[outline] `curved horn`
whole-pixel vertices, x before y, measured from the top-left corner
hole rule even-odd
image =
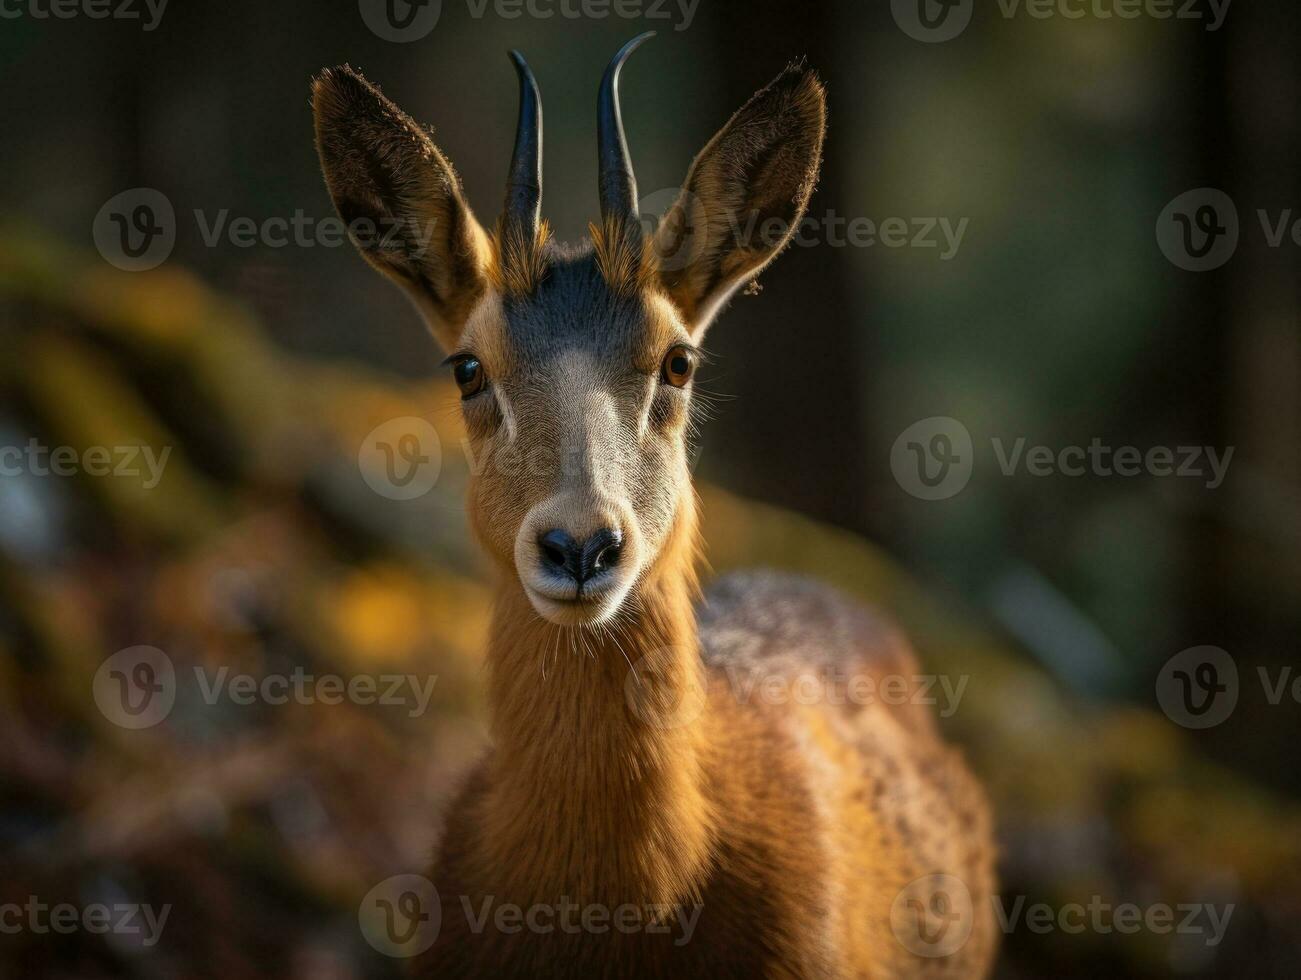
[[[634,50],[656,33],[651,31],[637,36],[624,45],[609,64],[602,79],[598,95],[598,146],[600,209],[604,222],[629,220],[636,221],[639,217],[636,180],[629,156],[622,122],[618,90],[619,75],[624,63]]]
[[[508,53],[519,77],[519,111],[516,139],[508,178],[504,210],[506,221],[517,223],[530,239],[538,229],[541,213],[542,173],[542,110],[539,90],[535,79],[522,54],[516,49]]]

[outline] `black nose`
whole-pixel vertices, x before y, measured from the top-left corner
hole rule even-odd
[[[554,573],[566,575],[580,585],[599,573],[617,564],[622,544],[622,535],[618,530],[602,529],[580,544],[566,531],[554,529],[540,536],[538,540],[543,566]]]

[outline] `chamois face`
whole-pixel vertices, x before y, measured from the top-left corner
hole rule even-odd
[[[330,195],[348,225],[386,229],[384,237],[355,235],[354,243],[369,263],[403,288],[449,356],[474,454],[469,513],[478,538],[545,619],[568,626],[614,618],[664,554],[691,499],[686,442],[697,347],[715,314],[742,284],[754,278],[788,242],[804,213],[819,170],[826,97],[815,75],[792,64],[737,112],[693,162],[678,198],[652,237],[643,235],[618,105],[618,71],[645,34],[626,45],[604,74],[598,100],[601,225],[592,227],[592,242],[572,249],[554,244],[541,217],[541,105],[535,81],[519,53],[511,53],[520,77],[521,110],[503,217],[489,235],[466,204],[459,179],[428,133],[349,66],[327,70],[313,85],[317,146]],[[786,233],[753,242],[739,238],[736,228],[773,229],[774,223]]]
[[[667,296],[649,290],[621,296],[607,285],[590,250],[551,259],[546,276],[529,296],[513,297],[489,291],[471,314],[450,363],[462,392],[462,410],[475,457],[469,508],[477,535],[501,565],[514,575],[540,615],[564,625],[605,620],[617,613],[637,580],[655,561],[671,531],[684,496],[691,492],[686,443],[693,375],[698,355],[685,325]]]

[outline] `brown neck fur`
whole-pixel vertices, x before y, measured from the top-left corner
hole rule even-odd
[[[703,718],[697,710],[704,698],[695,618],[697,534],[694,499],[688,495],[672,538],[637,587],[626,613],[607,628],[577,630],[555,626],[537,616],[512,577],[501,585],[489,642],[489,705],[495,749],[477,857],[496,885],[520,902],[553,902],[562,897],[585,903],[682,903],[695,895],[710,853],[713,822],[702,784]],[[628,681],[630,662],[639,680]]]

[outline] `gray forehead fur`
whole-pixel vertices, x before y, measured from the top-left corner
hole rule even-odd
[[[532,295],[524,297],[507,297],[503,304],[508,336],[517,354],[526,363],[538,363],[579,349],[601,358],[616,357],[624,359],[631,355],[635,340],[646,322],[646,308],[640,296],[621,296],[612,291],[600,273],[591,243],[585,242],[578,245],[552,244],[548,245],[548,271]]]

